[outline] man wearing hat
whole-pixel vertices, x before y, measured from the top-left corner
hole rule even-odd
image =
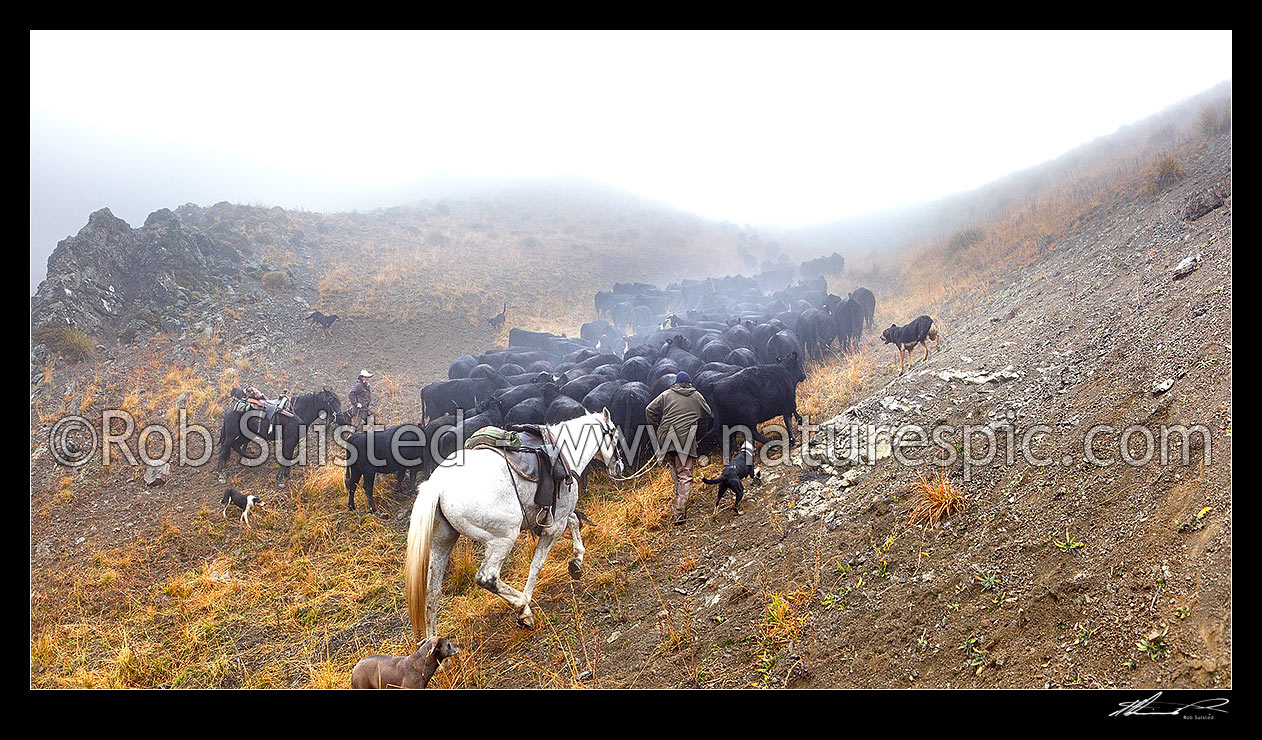
[[[663,456],[675,485],[675,493],[673,505],[673,524],[680,526],[684,525],[686,506],[691,493],[693,468],[697,454],[697,434],[699,422],[714,416],[703,396],[693,385],[688,372],[679,372],[673,385],[652,401],[646,409],[646,420],[656,428],[659,455]]]
[[[356,431],[360,431],[369,416],[369,409],[371,398],[371,391],[368,381],[373,375],[364,368],[359,375],[357,382],[348,395],[352,425]]]

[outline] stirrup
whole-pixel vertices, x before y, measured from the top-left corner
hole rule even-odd
[[[535,526],[539,528],[550,526],[555,520],[550,507],[542,508],[537,512],[535,519]],[[545,514],[547,515],[548,522],[543,521]]]

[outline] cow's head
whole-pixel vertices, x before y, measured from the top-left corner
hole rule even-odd
[[[777,362],[783,367],[789,371],[791,377],[796,384],[806,380],[805,372],[797,351],[795,350],[790,355],[777,358]]]

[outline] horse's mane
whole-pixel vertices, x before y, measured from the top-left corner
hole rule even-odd
[[[319,400],[325,390],[293,397],[293,413],[305,423],[309,423],[317,418],[319,413],[324,407]],[[335,413],[340,410],[340,400],[336,400],[333,408],[330,413]]]

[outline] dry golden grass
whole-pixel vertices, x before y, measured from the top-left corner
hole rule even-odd
[[[804,417],[815,423],[822,422],[843,411],[865,388],[864,372],[870,365],[873,359],[869,348],[865,345],[860,347],[858,351],[842,356],[840,361],[832,359],[826,364],[814,363],[808,366],[807,379],[798,386],[798,408]]]
[[[202,507],[188,531],[165,519],[160,537],[96,554],[80,570],[33,579],[31,659],[33,685],[56,687],[127,687],[131,686],[346,687],[356,659],[373,653],[404,654],[412,649],[402,591],[405,532],[373,518],[344,512],[343,468],[330,464],[305,471],[291,495],[267,495],[268,511],[251,517],[254,530],[243,529],[237,517],[221,518],[218,507]],[[595,472],[581,508],[598,524],[583,531],[586,550],[584,580],[573,585],[567,571],[569,537],[556,543],[536,586],[537,630],[529,634],[518,629],[507,603],[473,584],[482,549],[463,538],[453,553],[440,606],[440,630],[462,644],[462,653],[435,678],[434,686],[480,686],[509,681],[544,687],[578,686],[578,676],[597,662],[594,628],[586,626],[573,589],[606,588],[619,595],[640,558],[652,557],[673,489],[668,474],[659,468],[634,484],[614,483]],[[519,587],[526,578],[534,540],[524,536],[501,576]],[[543,665],[523,658],[517,648],[526,641],[544,641],[559,662]],[[201,551],[196,564],[162,576],[176,549]],[[394,506],[392,477],[378,491],[380,505]],[[538,603],[562,596],[562,615]],[[398,620],[383,631],[382,620]]]
[[[909,525],[925,524],[929,526],[936,526],[945,520],[961,512],[965,508],[966,497],[950,480],[946,473],[941,471],[932,478],[920,478],[915,485],[915,503],[908,516]]]

